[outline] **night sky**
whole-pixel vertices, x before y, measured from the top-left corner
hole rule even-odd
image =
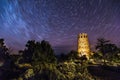
[[[7,45],[15,50],[23,49],[24,48],[27,41],[33,39],[31,40],[35,39],[37,41],[45,40],[49,41],[57,53],[66,52],[72,50],[72,49],[76,50],[77,46],[77,35],[80,33],[84,32],[88,33],[89,39],[91,46],[92,46],[96,43],[96,39],[100,37],[103,37],[107,39],[112,41],[114,43],[119,44],[120,42],[120,0],[0,0],[0,38],[4,38]]]

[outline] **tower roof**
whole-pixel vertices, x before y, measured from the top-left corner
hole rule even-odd
[[[85,36],[87,37],[87,33],[80,33],[78,36],[78,37]]]

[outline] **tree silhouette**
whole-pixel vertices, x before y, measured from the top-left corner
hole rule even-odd
[[[108,56],[109,58],[111,55],[111,57],[117,53],[118,51],[118,49],[116,45],[109,42],[111,41],[107,40],[103,39],[105,38],[99,38],[96,46],[96,50],[97,50],[102,53],[104,61],[105,64],[105,58],[106,60]]]
[[[97,45],[95,46],[96,50],[97,50],[103,53],[103,55],[104,55],[106,51],[105,46],[107,44],[111,41],[107,40],[103,39],[105,38],[101,38],[97,39]]]
[[[16,77],[18,77],[19,73],[16,71],[17,67],[15,64],[15,62],[12,55],[10,55],[10,49],[6,47],[5,42],[4,44],[4,39],[0,39],[0,61],[4,62],[2,63],[4,64],[0,66],[0,71],[2,74],[1,73],[2,79],[0,76],[0,79],[6,80],[10,80]]]
[[[5,46],[4,39],[0,39],[0,59],[4,60],[5,59],[7,58],[8,54],[8,48]]]
[[[45,54],[45,55],[48,59],[49,62],[55,62],[56,60],[55,56],[54,51],[49,43],[50,42],[48,42],[44,40],[42,41],[41,42],[41,52]]]
[[[32,61],[32,57],[35,50],[35,40],[29,40],[26,45],[26,47],[23,52],[23,56],[22,54],[23,58],[23,61],[29,63]]]
[[[108,43],[110,44],[106,44],[106,48],[108,55],[107,56],[109,59],[110,60],[116,59],[117,57],[117,55],[119,51],[118,47],[114,44]]]
[[[107,51],[106,47],[107,49],[106,45],[111,41],[107,40],[103,39],[105,38],[100,38],[98,39],[97,40],[97,45],[95,46],[96,50],[97,50],[102,53],[104,61],[105,64],[105,55]]]
[[[41,61],[47,62],[51,62],[49,63],[54,62],[56,61],[56,60],[53,49],[52,48],[50,44],[48,44],[50,43],[44,40],[40,42],[35,42],[35,40],[29,40],[26,45],[26,48],[22,51],[18,51],[22,53],[22,62],[25,63],[31,63],[33,61],[40,61],[43,62]]]

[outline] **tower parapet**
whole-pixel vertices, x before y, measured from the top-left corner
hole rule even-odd
[[[78,55],[81,56],[85,55],[88,59],[90,55],[90,48],[89,44],[88,37],[87,33],[80,33],[78,36]]]

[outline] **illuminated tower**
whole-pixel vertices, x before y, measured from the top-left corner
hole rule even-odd
[[[86,33],[80,33],[78,36],[78,55],[81,56],[85,55],[88,59],[90,55],[90,49],[89,45],[88,36]]]

